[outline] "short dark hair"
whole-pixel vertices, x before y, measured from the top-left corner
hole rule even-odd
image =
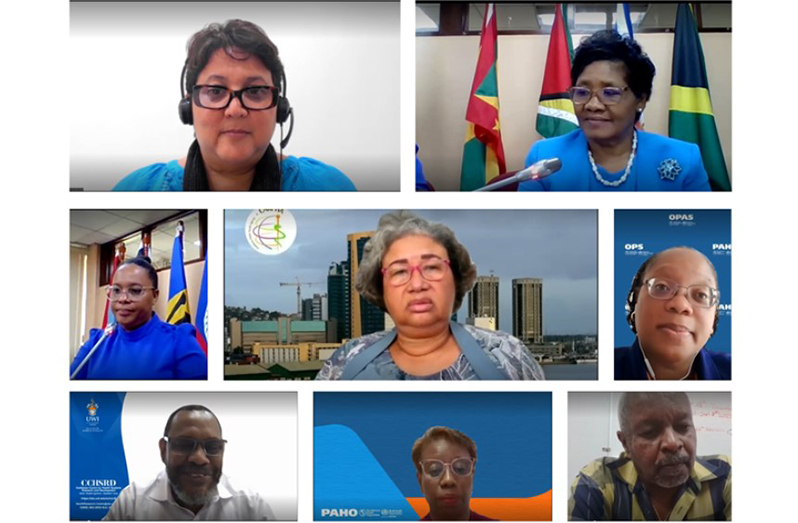
[[[187,97],[196,83],[199,75],[215,52],[220,49],[224,49],[227,54],[233,58],[240,59],[236,51],[257,57],[272,74],[274,83],[282,92],[284,88],[284,68],[279,56],[278,48],[258,25],[244,20],[232,19],[223,24],[217,23],[209,24],[191,37],[187,45],[187,58],[185,66],[185,88]]]
[[[714,266],[707,256],[696,249],[686,246],[678,246],[666,249],[655,254],[646,259],[640,267],[634,277],[627,297],[625,307],[627,323],[630,325],[632,331],[637,334],[633,316],[644,281],[645,274],[658,258],[665,253],[675,249],[687,249],[700,254],[706,261],[712,270],[715,281],[715,285],[719,286],[718,275]],[[712,335],[716,331],[719,319],[719,307],[716,306],[716,312],[712,329]]]
[[[207,412],[215,419],[219,427],[220,437],[222,433],[222,428],[218,418],[210,409],[202,405],[186,405],[180,407],[171,413],[166,423],[163,436],[167,438],[173,422],[173,421],[177,414],[184,411],[195,412]]]
[[[627,71],[627,81],[631,90],[638,99],[644,97],[649,100],[652,92],[653,80],[656,73],[654,64],[636,41],[613,30],[600,30],[582,40],[580,44],[575,51],[571,71],[572,85],[576,85],[577,80],[587,66],[596,61],[605,61],[623,62]]]
[[[686,401],[689,406],[690,404],[689,398],[685,392],[626,392],[621,395],[618,405],[618,417],[621,430],[624,434],[628,435],[630,430],[629,421],[633,405],[640,403],[646,403],[666,401],[673,403],[681,401]]]
[[[158,277],[157,272],[153,266],[152,266],[150,258],[145,256],[138,256],[136,257],[125,261],[117,267],[117,271],[123,267],[129,265],[134,265],[143,269],[147,272],[148,276],[151,281],[154,288],[158,290]]]
[[[472,439],[458,430],[443,426],[432,426],[423,435],[414,442],[411,453],[411,458],[416,469],[420,473],[421,469],[419,464],[424,445],[432,441],[440,439],[462,446],[468,451],[472,459],[476,460],[477,456],[476,445]]]

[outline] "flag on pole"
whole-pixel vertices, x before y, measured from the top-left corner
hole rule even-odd
[[[565,134],[578,128],[578,122],[567,90],[571,87],[571,65],[572,45],[564,18],[561,4],[555,4],[555,15],[550,38],[543,82],[540,95],[536,125],[537,132],[545,138],[549,138]]]
[[[497,24],[494,4],[486,4],[485,14],[481,33],[479,55],[466,113],[467,129],[464,147],[461,174],[461,190],[470,191],[483,186],[492,179],[506,171],[505,157],[503,149],[499,119],[499,104],[497,74]]]
[[[172,324],[191,323],[190,313],[186,282],[183,259],[183,235],[184,229],[183,222],[179,221],[176,230],[176,235],[173,246],[173,250],[171,262],[169,288],[169,299],[167,304],[166,317],[166,322]]]
[[[119,265],[125,258],[126,248],[124,242],[116,248],[114,259],[113,261],[111,274],[109,280],[109,285],[113,284],[113,279],[116,271]],[[114,325],[116,322],[113,312],[110,305],[110,301],[107,297],[103,316],[102,327],[103,331],[109,325]]]
[[[629,4],[625,3],[618,3],[616,7],[616,15],[614,27],[617,32],[622,35],[628,36],[632,39],[634,39],[633,23],[632,24]]]
[[[207,251],[206,256],[197,309],[196,324],[197,339],[201,347],[207,356],[207,327],[208,323],[207,310],[208,293],[207,284],[208,266]]]
[[[712,189],[718,191],[730,191],[731,186],[722,150],[713,112],[703,52],[692,10],[688,4],[679,4],[677,12],[674,41],[670,105],[669,110],[669,137],[695,143],[699,146]]]

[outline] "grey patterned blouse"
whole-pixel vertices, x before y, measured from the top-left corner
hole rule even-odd
[[[520,340],[504,332],[487,330],[467,325],[463,326],[501,371],[513,380],[545,380],[544,373],[527,348]],[[385,350],[368,365],[384,380],[474,380],[479,379],[475,372],[462,353],[452,365],[442,371],[426,376],[417,376],[406,373],[397,367],[392,358],[389,351]],[[355,356],[387,335],[390,331],[384,331],[363,336],[350,341],[337,350],[326,362],[317,375],[315,380],[340,380],[344,368]]]

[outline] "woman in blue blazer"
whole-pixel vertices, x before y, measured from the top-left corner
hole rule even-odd
[[[547,178],[520,183],[519,191],[551,190],[570,191],[710,191],[710,186],[699,148],[694,144],[638,130],[634,127],[651,95],[655,66],[635,41],[610,30],[596,32],[580,44],[575,53],[571,74],[573,86],[569,92],[580,128],[562,136],[536,142],[527,155],[525,167],[543,159],[558,158],[562,161],[562,169]]]

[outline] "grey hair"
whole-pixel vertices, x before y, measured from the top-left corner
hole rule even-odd
[[[630,428],[629,422],[632,413],[633,407],[639,404],[649,404],[658,402],[673,403],[686,402],[689,407],[690,405],[689,397],[683,392],[626,392],[621,395],[618,406],[618,413],[619,423],[621,430],[624,434],[630,434]]]
[[[365,245],[355,283],[356,290],[366,299],[386,312],[383,290],[382,259],[393,242],[404,237],[414,235],[428,236],[446,249],[455,283],[455,296],[453,312],[459,309],[465,296],[473,287],[476,277],[476,267],[472,262],[467,249],[457,240],[453,231],[446,225],[439,223],[432,223],[409,211],[394,211],[381,216],[376,233]]]

